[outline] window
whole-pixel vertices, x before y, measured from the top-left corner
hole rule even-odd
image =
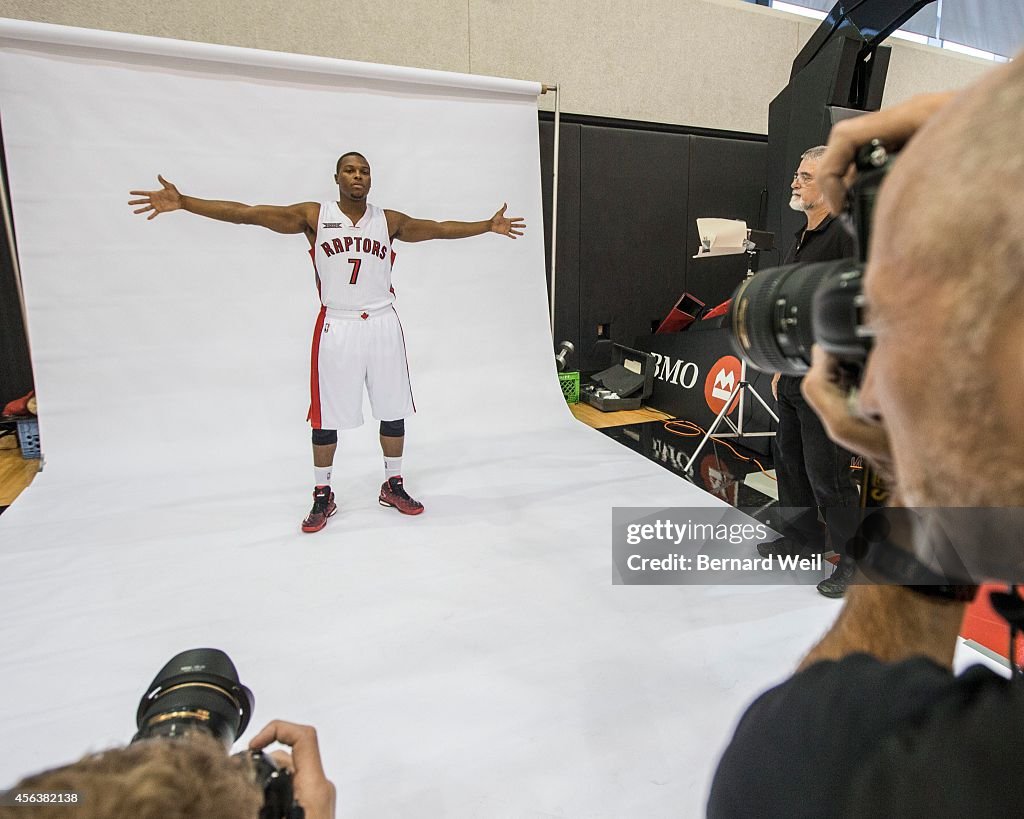
[[[905,23],[905,27],[893,33],[894,37],[999,62],[1006,62],[1020,43],[1024,42],[1024,5],[996,0],[938,0],[926,6]],[[835,4],[835,0],[792,0],[786,3],[779,0],[764,0],[773,8],[823,21]]]

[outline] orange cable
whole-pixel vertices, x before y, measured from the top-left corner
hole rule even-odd
[[[670,433],[684,437],[693,437],[706,434],[705,430],[694,422],[686,420],[673,420],[664,422],[663,427]],[[738,458],[743,461],[752,461],[767,478],[777,481],[777,478],[769,474],[762,464],[755,458],[741,455],[732,445],[722,439],[712,435],[710,439],[725,446]],[[688,431],[681,431],[673,428],[673,424],[681,426]]]

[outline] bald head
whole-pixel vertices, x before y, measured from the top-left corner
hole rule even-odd
[[[912,506],[1024,506],[1024,404],[1020,385],[1024,372],[1024,185],[1024,59],[998,68],[931,118],[906,145],[881,189],[874,216],[864,284],[876,337],[861,390],[861,411],[884,422],[891,441],[897,480],[905,501]]]
[[[1024,131],[1024,61],[1016,60],[992,72],[931,119],[908,143],[882,189],[874,222],[870,258],[876,253],[905,259],[904,274],[925,276],[933,284],[956,282],[959,289],[988,300],[1010,298],[1024,283],[1024,221],[1019,217],[1024,209],[1024,153],[1021,135]]]

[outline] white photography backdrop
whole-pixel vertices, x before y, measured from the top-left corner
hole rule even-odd
[[[40,406],[46,469],[0,520],[0,719],[9,753],[0,758],[0,783],[131,737],[137,700],[158,668],[177,651],[206,644],[227,650],[258,697],[253,731],[273,717],[315,723],[344,816],[697,816],[718,754],[749,699],[788,671],[837,609],[807,588],[611,587],[610,531],[612,506],[711,505],[717,501],[570,418],[556,382],[546,308],[535,84],[395,69],[3,21],[0,31],[0,101]],[[257,203],[334,199],[334,160],[347,149],[363,152],[374,170],[372,201],[424,218],[487,219],[503,201],[529,225],[520,241],[494,236],[400,247],[394,277],[420,413],[409,421],[404,475],[428,511],[411,520],[376,505],[382,470],[374,422],[342,437],[334,475],[341,512],[315,537],[298,533],[312,483],[306,415],[310,334],[318,306],[305,239],[171,212],[148,223],[127,206],[129,189],[154,188],[160,172],[187,194]]]

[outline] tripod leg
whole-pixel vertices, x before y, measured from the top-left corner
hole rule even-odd
[[[748,388],[761,405],[768,413],[775,422],[778,423],[779,419],[777,414],[769,407],[765,401],[749,383]]]
[[[720,424],[727,411],[730,407],[736,395],[742,388],[743,382],[740,382],[733,390],[726,401],[711,425],[700,441],[694,453],[687,462],[684,468],[684,472],[689,473],[692,471],[693,464],[710,437],[712,436]]]

